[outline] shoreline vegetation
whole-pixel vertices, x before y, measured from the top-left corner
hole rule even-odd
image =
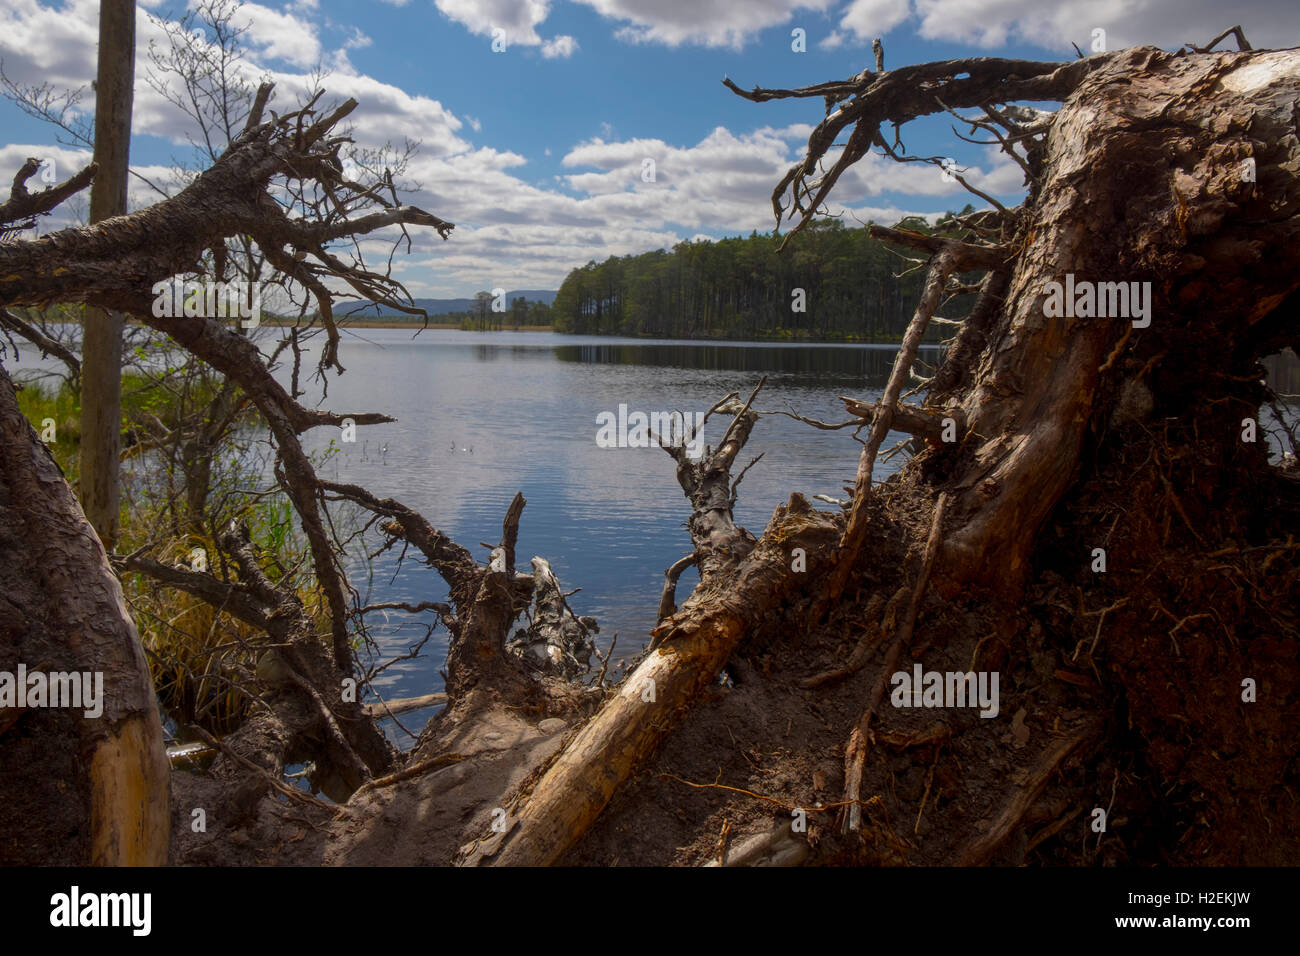
[[[413,331],[461,331],[550,333],[599,337],[655,340],[670,339],[690,341],[728,343],[755,342],[798,345],[826,345],[849,344],[872,345],[901,345],[901,336],[878,335],[867,338],[850,335],[815,336],[803,329],[782,329],[760,330],[756,337],[739,336],[718,330],[697,333],[689,336],[656,334],[648,332],[591,331],[581,332],[558,327],[554,324],[540,325],[502,326],[484,328],[453,316],[434,316],[426,325],[418,319],[410,319],[394,316],[379,316],[365,319],[339,318],[338,323],[341,330],[405,329]],[[308,325],[308,321],[297,323],[292,320],[265,316],[258,325],[267,327],[288,328],[297,324]],[[67,313],[54,320],[74,325],[82,322],[79,315]],[[925,344],[937,344],[937,336],[926,336]],[[139,324],[138,320],[128,317],[129,323]]]
[[[501,290],[481,291],[460,300],[414,300],[422,308],[468,302],[469,308],[428,313],[428,321],[404,314],[378,314],[359,302],[354,314],[335,315],[340,329],[384,329],[545,332],[651,340],[825,344],[900,345],[922,290],[924,275],[910,266],[911,259],[893,244],[872,237],[866,227],[847,227],[837,219],[818,220],[802,233],[791,236],[788,250],[780,237],[764,234],[677,243],[672,249],[606,259],[573,269],[555,292],[516,292],[503,304]],[[959,213],[948,212],[932,225],[918,216],[902,219],[894,228],[914,235],[970,239],[959,218],[972,212],[969,205]],[[961,282],[935,313],[938,318],[956,319],[971,312],[970,275],[959,275]],[[264,311],[259,324],[277,327],[311,324],[316,316],[281,316]],[[945,334],[934,324],[923,333],[925,344],[939,344]],[[76,308],[54,307],[60,321],[80,322]]]
[[[644,332],[589,332],[583,333],[557,328],[553,325],[509,327],[488,329],[468,328],[464,325],[445,322],[431,322],[426,326],[417,321],[403,321],[399,319],[384,317],[370,320],[340,322],[340,329],[392,329],[506,332],[548,332],[564,335],[585,335],[597,337],[642,339],[651,340],[672,339],[684,341],[735,343],[754,342],[799,345],[844,344],[880,345],[901,345],[902,336],[878,336],[867,339],[852,336],[810,337],[806,330],[790,329],[772,330],[755,338],[741,337],[719,333],[713,334],[699,333],[689,337],[681,336],[658,335]],[[273,322],[263,321],[262,325],[272,325],[277,327],[292,326],[293,322]],[[926,344],[934,344],[927,337]]]
[[[680,242],[671,249],[593,261],[569,273],[557,291],[548,311],[557,332],[683,339],[725,339],[750,341],[900,343],[913,317],[925,280],[911,250],[901,247],[897,240],[926,243],[938,236],[970,242],[973,235],[961,217],[974,213],[969,205],[959,213],[948,212],[932,224],[922,217],[905,217],[892,228],[893,240],[874,237],[866,226],[850,227],[835,218],[814,221],[804,230],[779,236],[754,232],[745,237]],[[935,312],[935,319],[959,320],[973,309],[976,272],[958,272]],[[939,342],[944,332],[933,326],[926,330],[926,342]]]
[[[823,344],[900,345],[902,336],[879,336],[868,339],[851,336],[811,337],[806,330],[792,329],[769,330],[753,339],[716,332],[712,334],[699,333],[689,337],[657,335],[645,332],[591,332],[581,333],[556,327],[555,325],[483,328],[472,327],[462,323],[430,321],[426,326],[417,320],[411,321],[386,316],[372,319],[339,321],[340,329],[392,329],[506,332],[546,332],[564,335],[586,335],[600,337],[643,339],[650,340],[672,338],[684,341],[719,342],[753,342],[814,345]],[[292,327],[293,322],[264,319],[261,324],[277,327]]]

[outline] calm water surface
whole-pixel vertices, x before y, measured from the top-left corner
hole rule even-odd
[[[897,350],[892,346],[785,345],[761,343],[711,343],[575,337],[544,333],[362,330],[344,333],[342,357],[347,373],[332,379],[323,403],[317,386],[303,400],[339,412],[383,412],[398,418],[395,423],[357,428],[357,438],[321,466],[322,476],[363,485],[378,496],[399,499],[485,561],[489,552],[478,543],[499,541],[503,514],[516,490],[526,497],[517,551],[518,564],[525,570],[532,555],[547,557],[566,589],[581,588],[569,601],[575,611],[598,619],[602,653],[617,632],[616,661],[643,648],[654,619],[666,567],[692,549],[684,524],[689,512],[668,455],[660,448],[601,448],[596,441],[598,415],[627,405],[629,412],[703,412],[730,391],[746,397],[764,374],[768,381],[755,406],[765,411],[788,410],[829,423],[846,420],[838,395],[879,398]],[[854,475],[861,445],[850,438],[852,430],[822,431],[780,415],[763,415],[739,461],[764,453],[740,485],[736,518],[756,535],[792,491],[841,497]],[[397,548],[368,562],[353,560],[353,580],[366,602],[445,600],[447,589],[437,574],[413,559],[397,567]],[[442,690],[447,635],[440,628],[419,658],[390,666],[375,683],[387,697],[402,697]],[[387,619],[372,614],[372,630],[385,659],[404,654],[433,617],[392,612]],[[1297,361],[1288,357],[1265,361],[1276,389],[1300,392]],[[337,429],[318,429],[304,436],[308,451],[323,453]],[[729,420],[719,415],[705,426],[703,441],[716,443]],[[900,457],[877,465],[877,481],[902,466]],[[677,589],[680,604],[697,580],[689,569]],[[8,367],[36,368],[33,351],[24,348],[23,360]],[[410,714],[405,725],[419,729],[428,714]],[[939,352],[931,347],[920,358],[933,364]],[[907,437],[894,432],[883,447]]]
[[[602,411],[703,412],[730,391],[746,397],[764,374],[768,381],[755,405],[763,410],[787,410],[832,423],[847,419],[838,395],[879,397],[897,349],[891,346],[798,346],[584,338],[541,333],[427,331],[414,338],[404,330],[365,330],[345,336],[344,375],[331,381],[324,406],[336,411],[384,411],[398,422],[358,429],[357,441],[324,465],[321,474],[397,498],[484,560],[488,551],[478,543],[499,541],[503,514],[516,490],[526,497],[516,556],[522,568],[534,554],[547,558],[566,589],[583,589],[569,600],[576,612],[599,620],[602,653],[615,633],[620,635],[614,661],[643,647],[654,621],[665,568],[692,549],[684,523],[690,511],[668,455],[660,448],[600,448],[595,440]],[[757,534],[792,491],[841,497],[854,475],[861,445],[851,439],[851,429],[825,432],[780,415],[762,416],[739,462],[764,454],[740,484],[737,519]],[[435,573],[411,560],[398,571],[394,553],[374,559],[369,594],[361,567],[355,578],[367,601],[443,600],[447,590]],[[441,690],[446,634],[440,633],[426,648],[426,657],[390,667],[380,678],[389,697]],[[425,631],[417,618],[397,612],[374,631],[388,657],[400,654]],[[705,426],[703,441],[716,444],[729,420],[717,415]],[[324,429],[309,435],[309,450],[323,451],[331,435]],[[697,580],[689,570],[678,587],[679,603]],[[902,465],[898,457],[877,468],[878,479]],[[933,362],[939,353],[931,348],[921,358]],[[885,446],[907,437],[894,433]]]

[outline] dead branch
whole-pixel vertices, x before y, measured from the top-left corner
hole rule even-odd
[[[430,707],[446,704],[448,698],[445,693],[432,693],[415,697],[365,703],[362,710],[369,716],[380,719]]]
[[[886,72],[865,71],[845,80],[799,89],[756,89],[746,92],[724,77],[724,84],[739,96],[757,103],[774,99],[815,97],[849,99],[845,105],[826,116],[810,134],[805,158],[791,167],[772,193],[772,208],[779,226],[787,207],[795,224],[786,239],[801,230],[817,213],[839,176],[874,145],[891,152],[881,133],[882,125],[891,124],[897,129],[910,120],[942,111],[938,98],[958,109],[1023,100],[1064,100],[1088,74],[1116,55],[1107,53],[1068,63],[987,58],[972,58],[914,65]],[[843,152],[831,169],[812,183],[820,162],[846,128],[853,128]],[[783,201],[789,192],[788,208]]]
[[[943,244],[932,261],[925,288],[903,340],[873,422],[870,437],[861,454],[854,490],[854,505],[836,557],[836,565],[824,592],[810,619],[818,621],[828,605],[840,597],[851,573],[867,531],[867,494],[870,488],[876,455],[894,420],[902,386],[915,359],[922,337],[950,275],[958,268],[958,259],[963,253],[959,247],[945,244],[952,240],[941,240]]]
[[[1252,47],[1247,40],[1240,25],[1236,25],[1222,32],[1203,47],[1189,43],[1185,46],[1192,51],[1198,53],[1208,53],[1219,43],[1230,35],[1235,37],[1239,51],[1251,51]]]
[[[46,355],[51,355],[59,359],[69,368],[74,381],[80,380],[81,368],[79,359],[69,350],[60,343],[48,336],[38,328],[26,322],[8,310],[0,308],[0,327],[8,329],[23,337],[36,346]]]
[[[787,548],[802,547],[810,558],[809,574],[815,574],[835,526],[796,495],[774,514],[768,530],[780,543],[765,542],[750,548],[736,563],[734,573],[705,576],[686,605],[651,632],[663,640],[624,681],[621,690],[570,740],[527,795],[520,794],[508,802],[505,832],[486,834],[466,847],[459,860],[466,865],[542,865],[554,862],[594,822],[618,787],[639,767],[680,714],[699,698],[700,691],[715,678],[740,638],[791,595],[803,575],[791,574]],[[733,439],[738,442],[749,433],[751,410],[742,418]],[[725,469],[719,480],[726,486]]]
[[[661,622],[675,613],[677,609],[675,599],[676,586],[681,574],[689,567],[694,566],[698,560],[697,554],[692,553],[678,560],[665,571],[665,582],[660,601],[656,618],[657,622]]]
[[[319,485],[324,491],[360,505],[377,514],[394,519],[383,527],[386,533],[407,540],[418,548],[428,563],[447,581],[458,619],[463,619],[473,602],[479,587],[482,570],[469,551],[435,528],[421,514],[390,498],[381,499],[359,486],[322,480]]]
[[[890,427],[924,439],[935,445],[943,444],[944,419],[950,418],[954,421],[955,441],[960,442],[965,433],[965,413],[961,408],[945,409],[931,409],[901,404],[895,407],[893,420]],[[880,403],[868,403],[842,395],[840,399],[845,405],[847,410],[862,423],[872,423],[880,413]]]
[[[92,163],[62,183],[33,194],[28,192],[26,182],[39,171],[42,162],[36,158],[28,158],[14,177],[9,200],[0,205],[0,232],[9,233],[33,228],[40,216],[46,215],[66,199],[87,187],[93,180],[98,168],[96,164]]]

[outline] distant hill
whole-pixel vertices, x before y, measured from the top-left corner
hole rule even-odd
[[[413,299],[415,307],[422,308],[431,316],[467,312],[474,306],[474,298],[437,299],[425,298]],[[506,292],[507,309],[516,300],[522,298],[532,302],[540,301],[550,306],[557,295],[557,290],[518,290]],[[381,314],[395,314],[381,306]],[[348,309],[356,308],[354,303]]]

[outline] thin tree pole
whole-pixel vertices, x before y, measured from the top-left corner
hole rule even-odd
[[[84,512],[107,550],[111,551],[118,531],[121,381],[123,315],[87,307],[84,320],[82,370],[80,468],[80,497]],[[133,0],[103,0],[100,7],[99,44],[96,90],[94,161],[98,166],[90,197],[90,223],[94,224],[127,212],[127,187],[135,56],[135,5]]]

